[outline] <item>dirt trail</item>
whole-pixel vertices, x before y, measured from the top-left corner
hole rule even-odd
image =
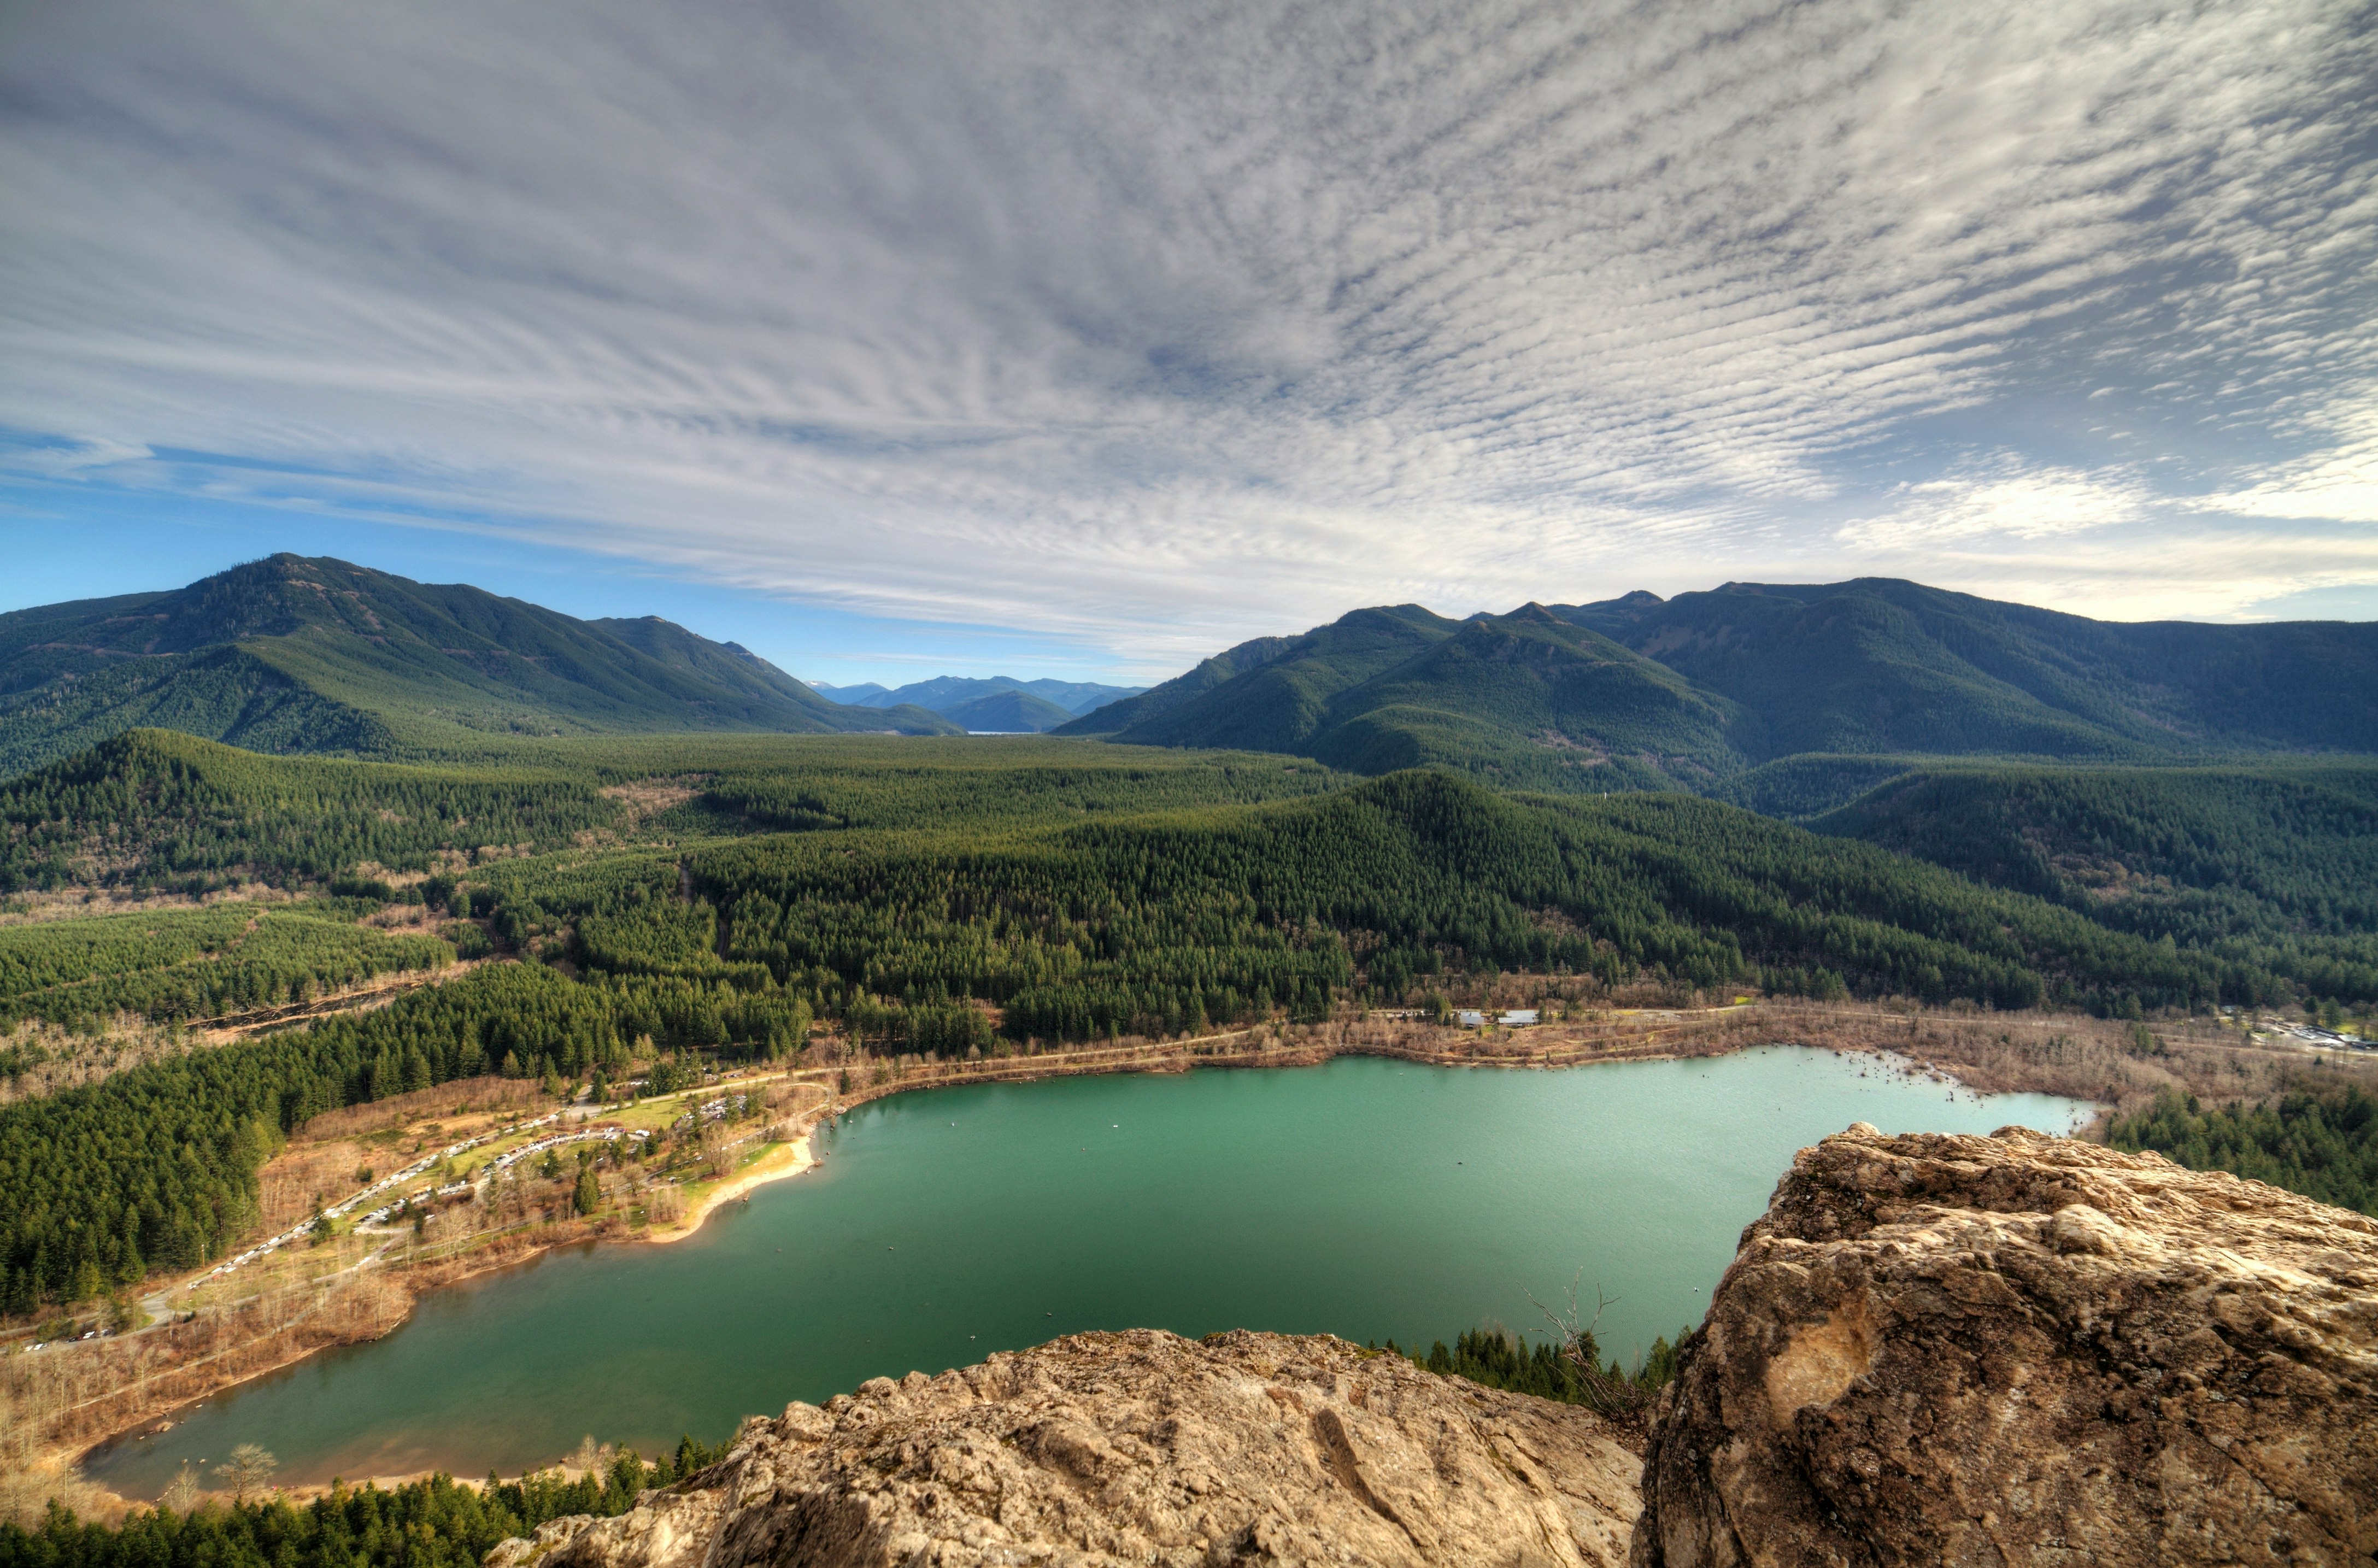
[[[194,1038],[208,1044],[228,1043],[279,1025],[348,1012],[370,1011],[391,1003],[401,995],[426,987],[444,984],[486,964],[516,962],[509,956],[462,960],[439,969],[390,972],[308,1002],[224,1015],[192,1029]]]

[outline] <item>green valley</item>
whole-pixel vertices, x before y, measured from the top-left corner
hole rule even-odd
[[[2290,943],[2186,922],[2171,929],[2043,889],[2000,889],[1880,844],[1857,844],[1674,791],[1591,796],[1495,792],[1468,773],[1415,768],[1368,780],[1287,757],[1053,740],[738,737],[541,741],[542,768],[491,771],[265,756],[144,731],[18,781],[0,799],[11,885],[33,900],[82,889],[93,912],[0,926],[0,1009],[52,1027],[104,1030],[119,1012],[181,1025],[325,994],[387,969],[435,970],[464,949],[505,961],[389,1004],[128,1069],[86,1087],[0,1108],[0,1170],[12,1171],[5,1287],[15,1310],[73,1296],[77,1279],[136,1280],[153,1261],[206,1258],[240,1233],[243,1187],[270,1143],[320,1112],[492,1073],[558,1084],[625,1076],[660,1055],[742,1061],[800,1058],[814,1029],[866,1052],[956,1059],[1413,1007],[1512,976],[1555,999],[1752,993],[2153,1016],[2301,999],[2354,1009],[2378,999],[2378,970],[2341,905],[2336,935]],[[109,899],[174,892],[218,900],[200,908],[104,914]],[[196,1142],[143,1131],[165,1108],[221,1131]],[[2279,908],[2310,908],[2322,890],[2273,885]]]

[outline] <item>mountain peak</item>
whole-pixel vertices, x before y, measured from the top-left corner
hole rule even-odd
[[[2002,754],[2077,759],[2169,757],[2217,750],[2378,751],[2378,624],[2303,623],[2238,626],[2108,623],[1884,578],[1827,584],[1733,583],[1665,600],[1644,590],[1585,605],[1524,604],[1507,614],[1449,621],[1415,605],[1365,607],[1299,635],[1248,643],[1067,732],[1151,745],[1232,747],[1304,754],[1365,772],[1435,761],[1535,788],[1710,787],[1713,781],[1792,754]],[[1563,623],[1598,637],[1553,634]]]
[[[746,650],[713,642],[657,616],[590,622],[465,584],[428,585],[338,559],[282,553],[237,565],[176,590],[0,614],[0,777],[86,748],[131,727],[163,726],[258,750],[374,752],[402,745],[428,748],[477,746],[474,736],[724,730],[816,733],[887,727],[886,715],[855,713],[820,696]],[[947,734],[958,726],[914,712],[889,719],[890,728]]]

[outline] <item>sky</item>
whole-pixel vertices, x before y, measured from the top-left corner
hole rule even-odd
[[[1153,679],[1243,638],[1302,629],[1363,604],[1417,601],[1443,612],[1880,574],[2115,619],[2378,618],[2378,24],[2369,4],[1859,3],[1266,5],[1061,0],[285,5],[0,2],[0,608],[178,584],[282,548],[491,588],[580,615],[661,613],[816,679],[902,681],[942,672]]]

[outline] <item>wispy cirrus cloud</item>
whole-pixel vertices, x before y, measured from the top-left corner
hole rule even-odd
[[[1892,494],[1889,510],[1844,525],[1837,535],[1844,543],[1868,550],[1912,552],[1954,541],[2034,541],[2071,537],[2084,533],[2142,522],[2153,517],[2158,497],[2151,481],[2126,468],[2036,467],[2025,464],[2017,454],[2002,451],[1985,459],[1954,464],[1940,478],[1901,484]]]
[[[2309,453],[2266,465],[2241,465],[2240,476],[2249,482],[2240,488],[2207,497],[2199,503],[2204,509],[2240,517],[2289,520],[2324,520],[2378,525],[2378,391],[2372,391],[2357,401],[2331,410],[2325,438]]]
[[[2107,614],[2234,612],[2237,553],[2378,583],[2333,526],[2369,518],[2364,388],[2378,383],[2378,149],[2360,103],[2373,61],[2367,7],[2309,1],[2187,11],[2129,3],[1991,8],[1860,3],[1319,8],[1079,4],[418,6],[397,12],[95,4],[18,21],[0,66],[0,425],[122,455],[67,481],[54,458],[11,462],[20,484],[102,483],[550,539],[823,604],[1046,627],[1161,667],[1218,642],[1390,599],[1459,610],[1549,597],[1883,569]],[[2151,592],[2116,569],[2126,543],[2161,534]]]

